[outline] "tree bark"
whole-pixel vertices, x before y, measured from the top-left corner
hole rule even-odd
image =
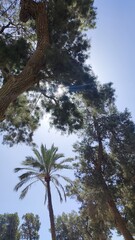
[[[112,213],[113,214],[116,225],[116,227],[121,233],[125,239],[126,240],[134,240],[134,239],[130,232],[127,228],[126,224],[119,211],[117,208],[115,203],[111,195],[107,185],[106,184],[103,178],[100,180],[102,180],[102,184],[104,192],[106,196],[107,201],[109,208]]]
[[[50,219],[51,231],[52,240],[56,240],[56,233],[55,229],[54,216],[52,204],[51,192],[50,187],[50,180],[47,180],[46,183],[47,183],[47,187],[48,199],[48,203],[49,215]]]
[[[116,225],[116,227],[121,233],[125,239],[126,240],[134,240],[134,239],[127,227],[125,222],[116,206],[115,201],[114,201],[109,189],[106,183],[102,174],[101,166],[104,162],[104,153],[102,141],[101,135],[98,129],[98,125],[95,125],[95,128],[97,132],[98,142],[99,145],[98,150],[98,156],[97,163],[95,163],[95,169],[98,174],[100,179],[100,183],[106,198],[107,203],[112,214],[114,218]]]
[[[45,54],[46,50],[49,46],[49,38],[48,27],[47,14],[45,2],[43,2],[37,3],[32,0],[21,0],[21,4],[20,19],[21,21],[26,22],[32,17],[35,21],[36,26],[37,42],[37,47],[35,51],[20,74],[15,76],[10,76],[8,80],[0,90],[0,121],[4,120],[6,117],[6,111],[9,105],[21,94],[35,84],[37,80],[37,76],[40,70],[42,69],[43,63],[45,59]]]

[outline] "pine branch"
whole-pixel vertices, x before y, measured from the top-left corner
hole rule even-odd
[[[3,25],[1,29],[0,30],[0,34],[2,34],[3,33],[5,29],[9,28],[9,27],[11,23],[9,20],[9,23],[7,25]]]

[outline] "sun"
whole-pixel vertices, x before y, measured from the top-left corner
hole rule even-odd
[[[64,95],[68,90],[64,85],[60,84],[57,89],[56,94],[57,97],[60,97]]]

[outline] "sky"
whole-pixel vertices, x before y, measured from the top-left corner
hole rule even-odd
[[[117,104],[119,110],[123,110],[127,107],[132,114],[133,118],[135,118],[134,94],[135,84],[135,27],[135,0],[122,1],[124,0],[96,0],[95,5],[97,8],[97,28],[89,32],[89,35],[91,39],[91,53],[89,61],[96,76],[98,76],[98,80],[103,83],[109,82],[113,82],[114,86],[116,90]]]
[[[90,57],[88,62],[92,67],[94,74],[98,77],[98,81],[102,83],[112,82],[116,91],[117,105],[119,110],[123,111],[127,107],[135,120],[134,90],[135,91],[135,33],[135,0],[130,0],[126,1],[120,0],[95,0],[95,7],[97,7],[97,25],[96,29],[88,31],[88,35],[91,40],[91,50]],[[32,151],[30,147],[23,145],[15,146],[11,148],[1,145],[0,148],[0,191],[1,195],[0,200],[0,214],[7,213],[13,213],[18,212],[20,217],[27,212],[32,212],[39,215],[41,221],[40,240],[46,239],[47,240],[51,240],[49,231],[48,233],[49,222],[47,206],[44,206],[44,190],[42,185],[37,185],[31,189],[24,200],[19,200],[19,193],[14,192],[13,189],[18,181],[18,175],[13,172],[13,169],[20,166],[20,163],[24,160],[26,156],[32,156]],[[77,139],[75,135],[69,137],[66,135],[62,135],[54,129],[50,129],[47,120],[44,119],[41,126],[35,134],[35,140],[38,146],[43,143],[50,147],[53,143],[59,147],[59,152],[64,153],[66,157],[72,157],[75,155],[72,151],[72,145]],[[56,193],[53,188],[53,196],[54,212],[56,216],[61,214],[63,212],[70,212],[78,209],[78,204],[74,200],[68,199],[66,203],[60,204]],[[113,236],[113,240],[123,240],[115,234]],[[2,143],[2,136],[0,139]]]

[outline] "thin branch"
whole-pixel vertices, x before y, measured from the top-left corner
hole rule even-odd
[[[2,34],[3,33],[5,29],[9,28],[9,27],[11,23],[10,21],[7,25],[2,26],[1,31],[0,29],[0,34]]]
[[[53,96],[49,96],[46,94],[46,90],[44,89],[38,88],[34,88],[34,87],[30,89],[30,91],[39,92],[45,96],[47,98],[53,100],[58,106],[58,102]]]
[[[5,7],[4,10],[1,14],[3,17],[5,14],[6,13],[12,8],[12,9],[15,8],[16,5],[18,0],[16,0],[10,4],[7,9]]]

